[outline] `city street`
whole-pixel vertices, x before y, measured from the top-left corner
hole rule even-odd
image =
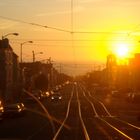
[[[139,16],[140,10],[140,0],[39,0],[0,0],[0,85],[0,140],[140,140],[140,36],[140,20]]]
[[[48,140],[56,139],[61,140],[85,140],[83,139],[90,140],[111,140],[109,139],[116,140],[131,140],[133,139],[138,140],[140,136],[140,127],[131,124],[126,121],[122,121],[121,118],[116,117],[112,116],[105,106],[100,102],[86,90],[82,84],[73,84],[67,85],[62,88],[61,92],[62,96],[62,101],[51,101],[49,98],[42,101],[47,110],[53,118],[53,123],[51,123],[47,117],[43,116],[44,113],[40,106],[36,103],[25,103],[25,105],[28,110],[23,116],[15,118],[9,118],[1,120],[0,125],[0,139],[6,139],[27,140],[39,140],[39,139],[43,140],[47,139]]]

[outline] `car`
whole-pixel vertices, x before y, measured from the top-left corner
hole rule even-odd
[[[60,90],[59,87],[60,86],[57,86],[53,88],[54,93],[55,92]]]
[[[51,95],[51,101],[58,101],[62,99],[62,95],[58,93],[55,93]]]
[[[42,92],[39,90],[33,90],[29,93],[31,94],[39,100],[42,98],[42,94],[41,96]],[[35,100],[32,96],[28,95],[26,95],[25,97],[24,95],[24,100],[27,102],[34,102]]]
[[[2,116],[4,118],[14,117],[23,115],[25,111],[25,107],[23,103],[16,103],[14,104],[6,105],[4,106],[4,110]]]
[[[62,89],[62,85],[58,85],[58,88],[61,89]]]
[[[56,94],[55,93],[52,89],[50,92],[50,95]]]
[[[40,90],[33,90],[31,93],[39,100],[41,100],[43,97],[42,91]]]
[[[115,90],[111,91],[112,98],[113,97],[119,98],[121,94],[120,94],[118,90]]]
[[[132,92],[128,93],[128,94],[126,98],[126,101],[133,103],[140,103],[140,93],[136,92]]]
[[[2,104],[2,101],[0,101],[0,117],[1,117],[4,111],[4,108]]]
[[[131,102],[133,102],[134,96],[135,96],[133,92],[129,92],[126,97],[126,101]]]
[[[44,98],[49,97],[50,96],[50,92],[49,91],[45,91],[42,93]]]
[[[29,96],[26,97],[26,102],[32,103],[36,101],[33,97]],[[33,94],[33,96],[37,98],[39,100],[41,100],[41,96],[38,94]]]

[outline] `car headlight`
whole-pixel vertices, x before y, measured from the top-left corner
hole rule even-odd
[[[54,99],[54,97],[51,97],[51,99]]]
[[[0,107],[0,111],[3,112],[4,112],[4,108],[2,107]]]
[[[20,109],[20,107],[21,106],[17,105],[18,109]]]
[[[62,97],[59,97],[59,99],[62,99]]]
[[[21,103],[20,106],[24,108],[25,107],[23,103]]]
[[[19,110],[18,108],[18,112],[21,112],[22,111],[21,107]]]

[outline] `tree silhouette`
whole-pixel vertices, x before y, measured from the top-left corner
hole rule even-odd
[[[41,90],[47,90],[48,88],[48,81],[47,77],[43,74],[41,74],[43,73],[39,74],[35,80],[35,88]]]

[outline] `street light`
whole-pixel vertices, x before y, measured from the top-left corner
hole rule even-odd
[[[32,51],[33,55],[33,62],[35,62],[35,55],[38,54],[43,54],[43,52],[34,53],[34,51]]]
[[[33,43],[33,41],[27,41],[20,44],[20,49],[21,61],[21,65],[22,63],[22,46],[27,43]]]
[[[7,37],[7,36],[12,35],[18,36],[20,34],[16,33],[9,33],[7,34],[3,36],[2,35],[2,40]]]

